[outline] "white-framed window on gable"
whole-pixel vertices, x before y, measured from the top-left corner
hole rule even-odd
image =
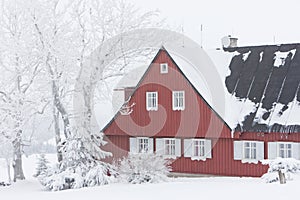
[[[184,110],[185,108],[185,92],[183,91],[173,91],[172,94],[172,104],[173,110]]]
[[[143,137],[134,137],[130,138],[130,152],[133,153],[149,153],[153,152],[153,138]]]
[[[282,158],[292,158],[292,143],[278,143],[278,156]]]
[[[181,139],[177,138],[156,138],[156,153],[160,154],[166,157],[167,158],[171,158],[176,159],[176,157],[180,157],[181,155]]]
[[[161,63],[160,66],[160,72],[161,74],[165,74],[168,73],[168,63]]]
[[[158,92],[146,92],[146,110],[149,111],[157,111],[158,109]]]
[[[212,154],[211,152],[212,148],[211,144],[211,140],[207,139],[184,139],[184,157],[190,157],[192,161],[193,160],[200,160],[204,161],[209,158],[212,158]]]
[[[253,163],[257,164],[258,162],[259,161],[264,159],[264,142],[260,141],[234,141],[234,160],[241,160],[243,164],[244,163]]]

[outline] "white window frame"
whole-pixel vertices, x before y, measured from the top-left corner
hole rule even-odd
[[[138,137],[136,138],[137,140],[137,153],[148,153],[150,149],[150,138],[146,137]],[[142,140],[142,144],[141,142]],[[145,142],[146,141],[148,142]]]
[[[157,111],[158,109],[158,92],[146,92],[146,110],[149,111]]]
[[[244,141],[243,144],[243,159],[246,160],[257,160],[257,143],[253,141]],[[246,150],[249,149],[249,157],[246,156]],[[246,147],[246,144],[249,144],[249,147]],[[252,155],[255,154],[254,156]]]
[[[283,158],[292,158],[293,156],[293,144],[289,142],[278,142],[277,145],[277,156]],[[284,155],[282,156],[280,152],[280,150],[281,152],[282,150]],[[288,152],[290,152],[290,155],[288,155]],[[280,146],[283,145],[283,148]],[[289,145],[289,149],[288,147]]]
[[[233,156],[234,160],[239,160],[243,163],[252,163],[257,164],[258,162],[259,161],[264,159],[265,144],[264,141],[259,141],[239,140],[235,140],[233,143],[234,152],[232,153],[234,154]],[[246,154],[245,147],[247,143],[253,144],[254,142],[256,147],[250,145],[249,149],[250,155],[251,156],[247,157],[244,155]],[[255,148],[255,156],[254,158],[253,153],[252,149],[254,149]]]
[[[172,139],[166,138],[164,140],[164,155],[169,156],[176,156],[176,143],[175,139],[171,138]]]
[[[205,140],[201,139],[193,139],[192,142],[192,157],[204,158],[205,156]],[[196,150],[197,147],[197,152]]]
[[[192,138],[190,139],[184,139],[184,157],[190,157],[192,161],[193,160],[202,161],[206,161],[206,159],[212,159],[212,140],[208,139],[200,138]],[[196,156],[195,151],[195,142],[198,141],[202,141],[199,143],[204,143],[204,147],[201,148],[205,148],[202,151],[204,150],[204,154],[203,156],[198,154]]]
[[[170,159],[176,159],[177,157],[181,157],[181,139],[179,138],[156,138],[156,153],[157,153],[161,155],[165,158]]]
[[[173,110],[184,110],[185,108],[185,91],[173,91],[172,94],[172,106]]]
[[[160,73],[163,74],[167,74],[168,72],[168,63],[161,63],[160,66]]]

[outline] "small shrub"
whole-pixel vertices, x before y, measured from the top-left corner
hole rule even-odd
[[[150,153],[143,153],[139,154],[130,154],[126,157],[121,160],[118,167],[119,177],[121,181],[131,183],[133,184],[150,183],[165,181],[167,180],[167,176],[171,170],[170,162],[162,157],[162,156]]]

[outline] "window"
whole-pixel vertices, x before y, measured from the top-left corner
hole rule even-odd
[[[197,157],[204,157],[205,155],[205,145],[203,140],[194,140],[193,143],[193,147],[192,156]]]
[[[268,159],[276,159],[277,157],[286,158],[293,158],[299,160],[300,160],[300,143],[294,142],[284,142],[278,141],[280,142],[268,142]]]
[[[156,138],[156,153],[162,155],[167,158],[177,159],[175,158],[181,156],[181,139],[179,138]]]
[[[161,74],[165,74],[168,73],[168,64],[166,63],[161,63],[160,66],[160,72]]]
[[[282,158],[291,158],[292,156],[292,144],[290,143],[278,143],[278,156]]]
[[[146,92],[146,110],[149,111],[157,111],[158,109],[158,93],[156,92]]]
[[[253,160],[251,159],[256,159],[257,156],[255,155],[257,154],[256,151],[256,143],[254,142],[244,142],[244,159],[248,159]]]
[[[149,138],[139,138],[137,139],[138,151],[136,152],[141,153],[145,153],[149,151]]]
[[[185,96],[184,91],[173,91],[173,96],[172,100],[173,106],[173,110],[184,110],[185,106],[185,98],[184,100]]]
[[[130,153],[149,153],[153,152],[153,138],[143,137],[130,137],[129,140],[129,147]]]
[[[252,163],[257,164],[258,162],[259,161],[264,159],[264,142],[262,141],[243,141],[237,140],[235,141],[234,142],[234,160],[241,160],[242,163]]]
[[[165,150],[165,155],[176,155],[175,150],[175,139],[165,139],[165,147],[164,152]]]
[[[207,139],[198,139],[192,138],[194,139],[184,139],[184,157],[189,157],[192,159],[190,160],[195,160],[199,161],[200,160],[204,161],[207,159],[211,159],[212,157],[212,151],[211,140]]]

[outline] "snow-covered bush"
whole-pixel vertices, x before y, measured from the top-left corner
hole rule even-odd
[[[120,180],[126,182],[134,184],[148,183],[147,182],[151,183],[165,181],[167,180],[167,176],[171,169],[169,160],[164,159],[163,156],[151,153],[141,153],[139,154],[130,154],[122,159],[119,164],[118,169],[119,176]]]
[[[45,158],[45,154],[40,154],[38,158],[36,170],[36,172],[33,176],[35,177],[44,176],[47,174],[47,169],[48,171],[49,165],[48,167],[49,161]]]
[[[111,169],[110,165],[99,160],[94,158],[88,150],[83,143],[82,138],[74,138],[66,141],[63,151],[63,159],[61,163],[55,167],[48,170],[46,176],[40,176],[39,180],[43,186],[44,185],[47,190],[55,191],[69,189],[75,189],[85,187],[96,186],[108,184],[111,178],[108,173]],[[103,152],[103,157],[105,157],[105,152]]]
[[[291,180],[293,174],[298,173],[300,172],[300,161],[292,158],[276,158],[278,159],[270,160],[264,160],[263,159],[262,164],[267,165],[269,165],[269,168],[267,173],[262,176],[263,179],[268,183],[270,183],[280,181],[281,184],[283,184],[287,181],[285,180]]]

